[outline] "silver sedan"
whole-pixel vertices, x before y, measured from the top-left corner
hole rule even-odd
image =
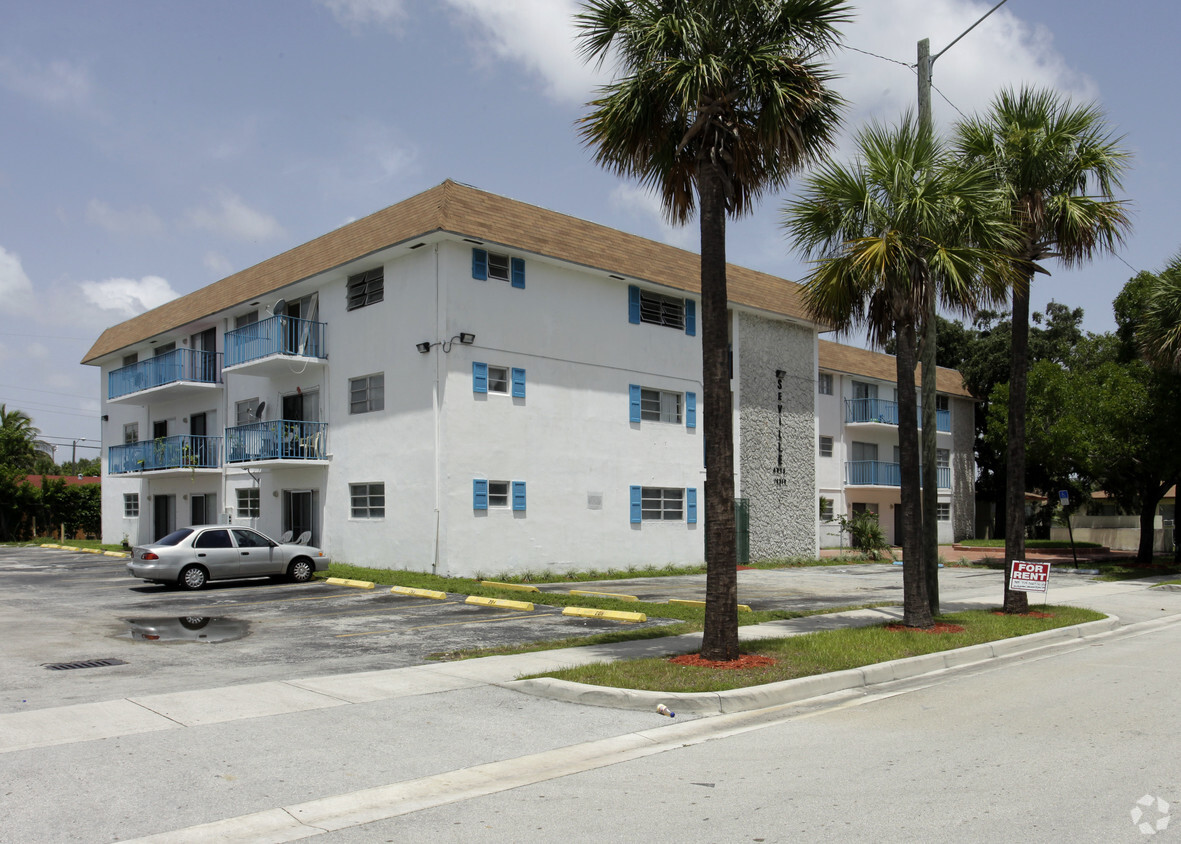
[[[318,548],[307,545],[277,542],[251,528],[211,525],[178,529],[152,544],[133,547],[127,568],[130,575],[150,582],[173,583],[182,588],[192,590],[200,589],[210,580],[273,576],[284,576],[295,582],[307,582],[318,571],[326,569],[330,563],[327,556]]]

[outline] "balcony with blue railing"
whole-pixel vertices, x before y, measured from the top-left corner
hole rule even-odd
[[[880,486],[901,487],[900,464],[873,460],[846,462],[846,486]],[[939,466],[937,470],[937,489],[951,489],[950,467]]]
[[[325,342],[325,323],[287,316],[279,314],[225,333],[225,368],[234,372],[256,375],[274,375],[288,372],[293,363],[302,368],[310,364],[322,364],[327,358]]]
[[[181,348],[111,371],[108,376],[108,401],[134,403],[141,400],[152,400],[164,397],[173,398],[221,388],[222,357],[220,353]]]
[[[108,471],[111,475],[143,472],[172,473],[196,472],[206,470],[221,470],[222,437],[180,435],[108,447]]]
[[[310,462],[327,462],[327,423],[292,420],[274,420],[258,422],[227,428],[225,433],[226,449],[226,462],[228,466],[264,463],[288,463],[305,466]]]
[[[845,419],[846,424],[883,424],[897,426],[899,423],[898,402],[872,398],[856,398],[854,399],[845,399],[846,414]],[[940,432],[950,432],[950,411],[936,409],[936,430]],[[919,412],[919,424],[921,428],[921,406]]]

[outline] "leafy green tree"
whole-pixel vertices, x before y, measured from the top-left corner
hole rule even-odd
[[[1052,92],[1024,87],[1018,91],[1004,90],[995,98],[989,113],[958,124],[956,146],[964,160],[987,166],[1008,197],[1007,215],[1023,234],[1010,256],[1024,279],[1014,287],[1012,306],[1012,335],[1006,465],[1006,560],[1023,559],[1025,552],[1025,442],[1030,286],[1035,272],[1047,272],[1039,263],[1056,256],[1067,268],[1091,259],[1094,254],[1114,249],[1130,226],[1126,204],[1113,198],[1130,156],[1109,133],[1103,113],[1094,105],[1078,106]],[[1027,594],[1009,589],[1006,578],[1004,602],[1005,612],[1025,612],[1028,608]]]
[[[589,0],[576,18],[583,55],[592,62],[617,61],[619,70],[580,122],[582,136],[601,165],[625,177],[636,178],[659,194],[665,215],[673,222],[686,222],[697,212],[700,229],[704,430],[706,434],[705,551],[708,570],[703,658],[728,661],[738,656],[736,549],[734,510],[732,404],[729,386],[726,263],[726,217],[748,214],[765,191],[783,186],[790,175],[822,155],[834,143],[841,100],[830,88],[831,74],[818,59],[839,42],[838,26],[849,19],[849,6],[840,0]]]
[[[922,322],[927,278],[935,278],[944,305],[965,310],[982,298],[999,297],[1004,291],[1009,263],[991,246],[1004,241],[1011,228],[990,207],[995,200],[994,184],[983,170],[954,166],[941,143],[907,116],[896,129],[873,125],[858,134],[856,159],[850,166],[828,161],[806,180],[801,197],[787,206],[784,221],[790,240],[815,264],[805,283],[805,302],[812,315],[844,333],[864,326],[875,346],[894,341],[898,398],[902,541],[904,562],[904,613],[907,626],[930,627],[937,607],[933,607],[922,552],[923,522],[920,501],[918,418],[915,379],[918,329]]]
[[[1149,279],[1144,295],[1143,310],[1136,329],[1136,343],[1150,363],[1159,368],[1181,372],[1181,255],[1174,257],[1163,271]]]

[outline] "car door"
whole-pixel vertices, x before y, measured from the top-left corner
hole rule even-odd
[[[238,547],[240,571],[242,577],[263,576],[281,574],[284,570],[284,560],[276,552],[273,543],[265,536],[253,530],[245,528],[232,528],[232,532]]]
[[[214,528],[202,531],[193,541],[193,551],[197,562],[204,566],[208,572],[210,579],[220,579],[238,577],[240,571],[239,552],[232,542],[228,528]]]

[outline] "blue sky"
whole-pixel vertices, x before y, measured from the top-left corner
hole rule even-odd
[[[6,0],[0,7],[0,310],[0,402],[23,409],[68,459],[70,441],[83,436],[79,456],[97,455],[99,376],[78,362],[104,328],[448,179],[696,250],[696,230],[665,225],[651,196],[595,166],[573,127],[594,89],[610,73],[585,67],[573,51],[573,0],[140,0]],[[1172,0],[1011,0],[935,63],[934,111],[940,124],[985,108],[998,87],[1026,83],[1051,86],[1079,101],[1097,99],[1135,157],[1124,191],[1133,204],[1135,230],[1118,256],[1035,281],[1034,308],[1052,299],[1086,309],[1085,327],[1096,332],[1113,329],[1110,302],[1134,269],[1158,269],[1181,249],[1173,152],[1178,131],[1175,42],[1181,12]],[[850,102],[844,141],[867,119],[894,120],[915,101],[915,43],[926,36],[937,53],[993,4],[963,0],[863,0],[844,33],[849,50],[833,57],[837,89]],[[777,219],[791,186],[730,227],[729,260],[796,280],[806,269],[783,241]]]

